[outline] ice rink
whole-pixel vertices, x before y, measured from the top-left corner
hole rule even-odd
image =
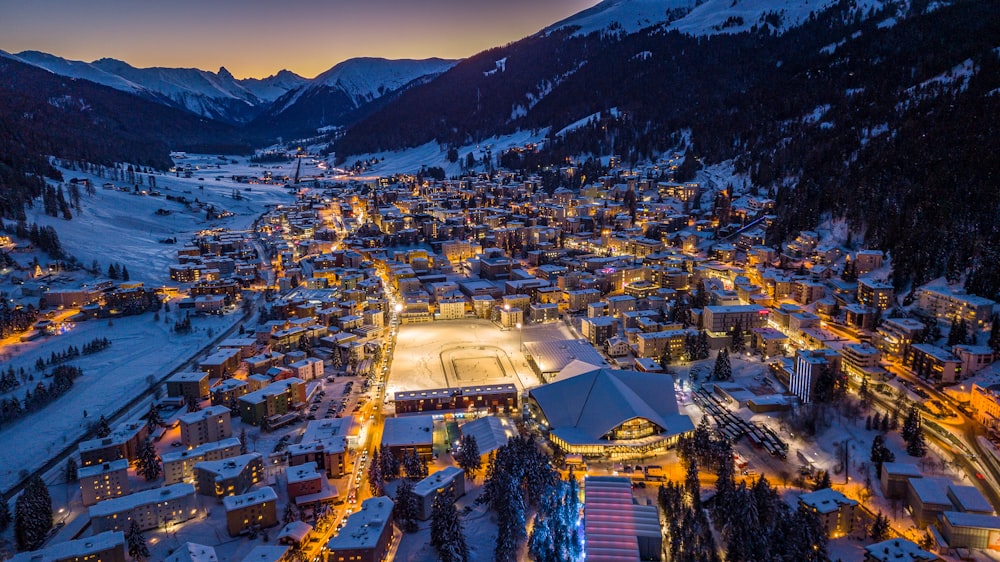
[[[496,323],[486,320],[466,319],[405,325],[400,327],[388,381],[387,397],[398,391],[419,390],[485,384],[515,384],[522,389],[537,386],[540,382],[528,365],[520,349],[523,342],[568,339],[573,337],[561,323],[531,324],[521,328],[501,329]]]

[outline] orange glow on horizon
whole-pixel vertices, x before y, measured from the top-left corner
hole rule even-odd
[[[237,78],[264,78],[285,69],[310,79],[338,63],[354,57],[379,57],[391,59],[465,58],[489,48],[504,45],[530,35],[552,23],[595,4],[597,0],[509,0],[504,3],[484,3],[452,0],[425,0],[421,2],[403,2],[399,0],[372,0],[361,3],[305,0],[293,6],[282,3],[228,0],[195,4],[180,0],[167,4],[122,3],[106,0],[83,3],[62,0],[41,0],[9,6],[0,24],[0,49],[12,53],[33,49],[68,59],[90,62],[103,57],[120,59],[135,67],[198,68],[216,73],[223,66]]]

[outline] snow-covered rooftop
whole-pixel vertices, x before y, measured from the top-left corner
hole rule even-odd
[[[624,422],[641,417],[664,430],[659,439],[693,430],[694,424],[687,415],[679,414],[674,389],[673,379],[662,374],[594,368],[590,371],[535,388],[529,392],[543,412],[554,434],[565,441],[575,444],[609,444],[606,435]]]
[[[433,439],[433,417],[429,415],[396,418],[386,418],[384,428],[381,445],[389,447],[398,446],[408,446],[431,443]]]
[[[85,559],[90,555],[100,553],[113,548],[117,545],[125,545],[124,532],[116,531],[107,531],[90,537],[58,543],[40,550],[19,553],[9,560],[9,562],[43,562],[73,559]]]
[[[237,509],[270,501],[277,501],[277,493],[270,487],[265,487],[239,495],[222,497],[224,507],[227,512]]]
[[[194,485],[187,483],[178,483],[158,488],[137,492],[130,495],[104,500],[89,508],[91,518],[107,516],[137,507],[151,503],[168,501],[195,494]]]
[[[425,497],[450,484],[457,479],[464,477],[464,470],[460,468],[452,466],[448,466],[428,476],[413,486],[413,493],[420,497]]]
[[[214,547],[191,542],[187,542],[165,560],[165,562],[218,562],[218,557]]]
[[[509,419],[495,416],[486,416],[463,424],[460,429],[463,436],[470,435],[475,438],[480,454],[484,455],[496,450],[507,443],[510,438],[518,434],[515,426]]]
[[[368,499],[363,502],[360,510],[349,517],[345,526],[338,535],[328,541],[327,547],[330,551],[374,548],[385,527],[390,521],[394,504],[389,498],[383,496]]]

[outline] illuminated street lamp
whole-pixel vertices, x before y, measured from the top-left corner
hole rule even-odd
[[[523,351],[523,341],[522,324],[519,322],[515,324],[518,331],[519,337],[519,351]]]

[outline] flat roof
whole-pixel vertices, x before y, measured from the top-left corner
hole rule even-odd
[[[917,465],[911,463],[895,462],[885,462],[883,465],[883,472],[889,475],[909,476],[910,477],[919,478],[923,476]]]
[[[165,452],[160,456],[163,463],[178,461],[190,457],[192,458],[204,455],[209,452],[230,447],[238,448],[240,444],[239,438],[231,437],[219,441],[206,443],[194,448],[186,450]]]
[[[960,511],[987,514],[993,514],[994,510],[992,506],[979,490],[973,486],[961,485],[951,485],[949,488],[949,493],[954,504]]]
[[[249,453],[244,455],[240,455],[226,459],[214,461],[205,461],[199,462],[194,465],[194,470],[203,470],[215,474],[217,478],[225,479],[234,477],[241,473],[247,466],[255,460],[262,460],[263,456],[259,453]]]
[[[193,424],[208,418],[227,414],[231,413],[230,409],[221,405],[214,405],[198,411],[188,413],[178,418],[179,422],[186,424]]]
[[[208,377],[208,373],[200,371],[196,372],[193,371],[189,372],[180,372],[173,375],[167,379],[167,382],[199,382]]]
[[[105,500],[100,502],[89,508],[89,514],[91,518],[111,515],[151,503],[173,500],[188,496],[195,496],[195,487],[189,483],[177,483],[171,485],[133,493],[133,494]]]
[[[394,503],[388,498],[383,496],[368,499],[363,502],[360,510],[348,517],[346,524],[337,536],[332,537],[327,543],[327,547],[330,551],[372,549],[376,547],[385,527],[390,521]]]
[[[78,468],[78,475],[79,479],[85,478],[102,474],[106,472],[113,472],[123,470],[127,470],[129,466],[129,461],[126,459],[121,459],[113,461]]]
[[[481,385],[465,387],[456,387],[420,390],[398,391],[393,395],[396,401],[402,400],[428,398],[439,398],[460,395],[468,396],[487,395],[499,393],[518,393],[516,385],[512,384],[499,384],[497,385]]]
[[[953,505],[948,495],[948,489],[950,482],[947,478],[935,477],[909,479],[908,483],[923,504],[928,504],[943,505],[949,508]]]
[[[408,446],[432,443],[433,439],[433,419],[431,415],[385,418],[381,445],[386,446]]]
[[[953,511],[946,511],[941,514],[942,518],[947,520],[953,526],[970,527],[995,530],[1000,530],[1000,517],[976,513],[965,513]]]
[[[88,537],[58,543],[40,550],[19,553],[9,560],[9,562],[33,562],[79,558],[100,553],[120,545],[124,548],[125,540],[123,531],[107,531]]]
[[[262,503],[269,501],[277,501],[277,495],[272,487],[266,486],[264,487],[244,494],[232,496],[226,496],[222,498],[224,507],[227,512],[237,509]]]
[[[457,479],[464,477],[464,470],[454,466],[448,466],[431,474],[413,486],[413,492],[420,497],[426,496],[436,492],[437,490],[450,484]]]
[[[842,506],[849,505],[857,506],[857,501],[848,498],[842,493],[831,488],[827,488],[813,492],[804,494],[799,497],[799,501],[820,513],[831,513],[839,510]]]
[[[290,466],[286,468],[286,479],[289,484],[312,480],[317,478],[321,475],[317,470],[317,466],[315,462],[309,462],[295,466]]]

